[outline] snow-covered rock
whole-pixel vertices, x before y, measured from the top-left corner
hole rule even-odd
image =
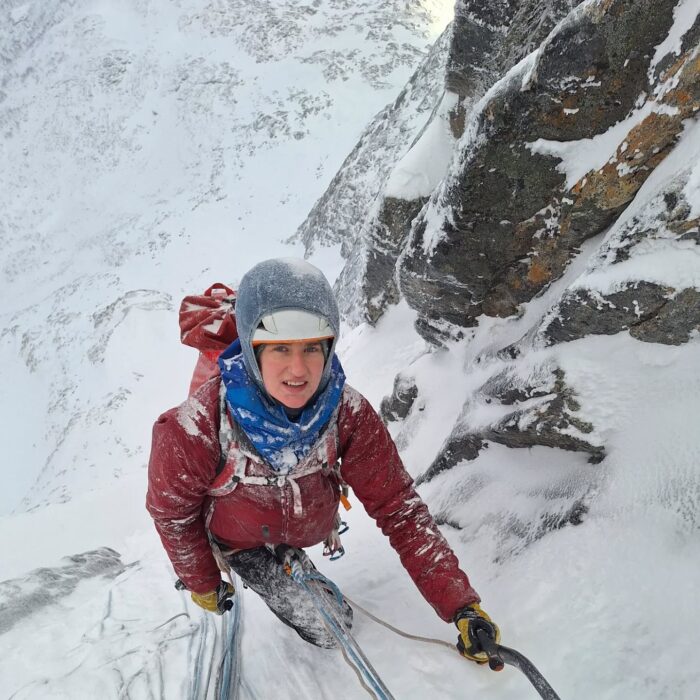
[[[694,212],[688,197],[690,183],[697,178],[700,155],[700,125],[695,121],[689,121],[677,147],[657,169],[657,176],[650,186],[641,191],[631,206],[611,229],[604,243],[591,260],[588,268],[565,293],[545,319],[539,331],[550,344],[599,333],[612,334],[628,329],[631,336],[643,341],[676,345],[687,342],[694,334],[700,333],[700,219]]]
[[[420,312],[420,331],[437,343],[444,333],[444,320],[458,327],[475,325],[480,315],[507,316],[519,313],[520,305],[530,300],[562,275],[583,241],[599,234],[612,224],[632,200],[653,169],[672,151],[683,130],[683,123],[698,111],[697,23],[685,32],[680,56],[673,54],[651,65],[655,50],[674,30],[674,1],[662,3],[584,3],[563,20],[537,51],[511,70],[483,99],[470,118],[470,125],[461,140],[452,168],[413,225],[412,234],[400,261],[400,287],[409,303]]]
[[[382,260],[383,271],[372,288],[363,277],[364,318],[376,323],[389,304],[404,297],[418,313],[416,328],[429,342],[469,356],[463,367],[468,387],[445,435],[426,452],[430,461],[415,474],[420,484],[443,483],[428,490],[434,498],[443,498],[441,487],[469,494],[470,472],[490,460],[486,454],[495,444],[518,450],[540,447],[582,453],[588,463],[599,464],[609,451],[606,421],[580,397],[586,391],[563,358],[570,352],[560,344],[601,335],[627,334],[643,342],[677,345],[695,341],[700,333],[700,262],[697,199],[700,19],[687,2],[627,3],[588,1],[573,9],[560,4],[550,8],[562,20],[532,53],[498,79],[467,113],[448,174],[413,200],[408,184],[405,199],[386,199],[375,214],[375,238],[364,253],[365,273]],[[430,386],[422,385],[413,369],[398,374],[392,393],[381,405],[400,445],[411,452]],[[559,501],[546,506],[537,538],[548,529],[581,523],[605,469],[569,492],[564,509]],[[476,34],[468,4],[459,4],[450,50],[463,46],[462,66],[474,64]],[[478,91],[465,77],[460,83],[460,62],[449,56],[449,83],[466,94]],[[481,42],[484,63],[497,75],[496,51],[488,41]],[[498,16],[523,16],[523,6],[512,3]],[[494,32],[493,22],[484,22],[480,32]],[[421,157],[410,164],[419,173]],[[398,160],[394,173],[405,168]]]
[[[4,138],[0,180],[3,306],[0,339],[5,510],[26,511],[0,517],[0,674],[5,692],[16,698],[212,697],[226,639],[221,619],[208,616],[173,588],[173,572],[143,507],[144,468],[153,418],[184,396],[195,357],[178,345],[175,307],[180,297],[217,281],[232,282],[261,257],[302,253],[283,243],[318,201],[303,240],[332,279],[350,255],[339,283],[347,319],[360,324],[343,330],[338,348],[349,380],[376,405],[389,393],[382,410],[410,472],[508,644],[529,655],[563,698],[696,698],[700,675],[694,658],[698,625],[700,473],[697,299],[700,192],[697,120],[697,2],[585,2],[546,38],[575,2],[459,1],[454,28],[432,50],[452,2],[178,0],[174,3],[11,0],[0,5],[0,122]],[[340,654],[305,646],[248,590],[238,591],[243,610],[241,697],[367,697]],[[354,633],[396,697],[521,699],[535,692],[514,668],[494,676],[443,647],[401,638],[357,613]],[[376,525],[354,506],[343,559],[328,565],[317,550],[310,555],[350,598],[407,631],[454,642],[454,634],[420,598]],[[482,312],[472,304],[481,272],[471,277],[486,243],[485,286],[499,280],[499,263],[528,288],[495,290]],[[440,214],[455,211],[475,225],[463,258],[451,258]],[[343,171],[338,169],[368,123],[413,75],[405,107],[391,105]],[[507,247],[489,233],[521,230],[523,259],[509,259]],[[404,259],[441,275],[395,277]],[[504,172],[470,172],[494,147],[489,157]],[[562,207],[530,212],[527,194]],[[336,233],[333,248],[313,237],[322,227]],[[581,241],[569,250],[553,245],[564,234]],[[571,72],[587,63],[602,83]],[[549,261],[552,273],[539,278],[536,262]],[[461,201],[447,184],[469,186]]]
[[[546,7],[528,0],[520,3],[486,3],[461,1],[456,4],[453,24],[435,49],[442,58],[439,67],[429,57],[406,88],[413,94],[418,86],[432,87],[432,110],[426,116],[423,109],[408,112],[416,123],[408,131],[405,113],[413,105],[401,101],[399,110],[395,106],[378,118],[389,125],[377,133],[376,122],[368,130],[302,228],[307,238],[314,229],[318,231],[318,240],[322,240],[323,218],[351,222],[344,231],[343,246],[348,261],[336,287],[346,321],[355,324],[367,320],[374,324],[388,306],[397,302],[400,297],[395,276],[397,259],[406,245],[412,223],[432,193],[444,179],[455,154],[457,140],[463,135],[466,119],[479,100],[500,76],[542,41],[553,27],[576,3],[572,0],[548,3]],[[386,133],[404,135],[394,140],[393,159],[374,166],[372,196],[354,196],[368,169],[359,172],[353,163],[360,154],[370,154],[374,161],[392,155],[385,147]],[[353,201],[351,217],[343,214],[349,208],[339,204],[349,199]]]
[[[355,147],[347,157],[322,196],[315,204],[295,234],[304,244],[308,254],[318,245],[341,244],[344,255],[349,256],[353,245],[359,234],[359,229],[378,194],[378,184],[384,181],[398,159],[420,131],[442,92],[442,82],[439,77],[444,73],[451,32],[447,28],[430,48],[414,74],[396,99],[378,113],[364,131]]]

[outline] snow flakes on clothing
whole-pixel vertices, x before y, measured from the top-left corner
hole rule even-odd
[[[356,390],[349,385],[345,385],[343,397],[343,404],[352,414],[356,414],[361,410],[363,403],[363,396]]]
[[[198,437],[204,434],[197,422],[206,417],[205,408],[196,398],[191,397],[187,401],[178,407],[177,412],[177,420],[187,435],[194,437]]]

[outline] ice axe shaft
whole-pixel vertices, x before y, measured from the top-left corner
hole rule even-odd
[[[489,658],[489,665],[492,670],[501,671],[506,663],[517,668],[528,678],[543,700],[561,700],[557,694],[538,670],[526,657],[513,649],[498,644],[483,630],[477,630],[477,636],[483,650]]]

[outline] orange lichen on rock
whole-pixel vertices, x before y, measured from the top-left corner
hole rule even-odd
[[[687,52],[663,73],[662,79],[666,81],[674,76],[678,75],[678,84],[663,97],[663,102],[676,107],[680,110],[683,118],[689,117],[700,108],[700,53],[690,60]]]
[[[588,172],[570,191],[578,197],[572,211],[592,202],[599,207],[610,209],[623,206],[630,201],[655,167],[666,157],[682,129],[682,121],[691,116],[700,109],[700,55],[692,56],[687,52],[664,71],[661,80],[666,81],[677,76],[677,85],[662,96],[662,102],[678,109],[678,114],[652,113],[632,129],[618,148],[614,157],[599,170]],[[562,221],[562,230],[568,230],[567,223]]]
[[[677,234],[678,235],[682,235],[686,233],[700,230],[700,218],[696,217],[697,218],[681,221],[676,221],[668,223],[668,229]]]
[[[661,74],[660,79],[663,83],[682,71],[684,74],[688,71],[696,77],[700,69],[700,55],[698,55],[689,60],[689,51],[680,56],[665,70]]]
[[[550,268],[537,259],[531,260],[527,275],[528,282],[535,285],[541,285],[551,280],[552,274]]]
[[[572,211],[575,212],[583,206],[592,202],[600,209],[613,209],[624,205],[630,201],[654,169],[668,154],[682,128],[681,118],[677,115],[652,113],[628,133],[623,144],[619,146],[614,157],[599,170],[588,172],[571,190],[577,197]]]

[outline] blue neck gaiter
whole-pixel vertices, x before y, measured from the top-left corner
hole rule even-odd
[[[333,356],[329,381],[319,395],[303,408],[295,420],[290,420],[283,406],[269,398],[250,377],[244,365],[240,341],[236,341],[221,354],[218,362],[226,391],[227,404],[232,417],[241,427],[257,451],[273,469],[281,474],[288,473],[307,456],[339,404],[345,382],[345,376],[338,358]]]

